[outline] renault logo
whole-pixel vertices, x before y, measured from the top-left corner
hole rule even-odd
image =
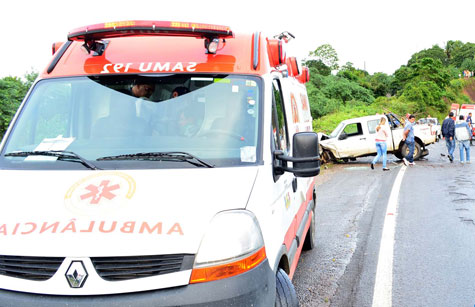
[[[81,288],[84,284],[88,276],[88,274],[82,262],[83,261],[72,261],[66,273],[66,277],[71,288]]]

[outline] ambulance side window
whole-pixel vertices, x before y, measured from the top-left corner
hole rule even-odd
[[[281,150],[287,153],[290,146],[289,142],[287,125],[286,120],[285,111],[280,83],[277,79],[274,79],[273,84],[273,102],[272,121],[273,137],[274,145],[276,150]]]

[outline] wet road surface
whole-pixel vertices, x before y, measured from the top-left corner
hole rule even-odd
[[[459,161],[458,147],[455,153],[456,161],[450,163],[445,155],[445,141],[427,147],[431,153],[423,161],[417,161],[415,166],[407,167],[403,175],[397,201],[398,206],[394,234],[393,253],[389,301],[384,306],[475,306],[475,164],[462,165]],[[390,172],[383,172],[379,163],[374,171],[369,168],[371,157],[358,159],[354,162],[329,166],[318,179],[316,218],[316,247],[311,251],[303,252],[293,282],[296,288],[301,306],[373,306],[373,298],[381,239],[389,197],[397,175],[403,166],[394,156],[389,155]],[[475,147],[472,147],[472,156],[475,156]]]

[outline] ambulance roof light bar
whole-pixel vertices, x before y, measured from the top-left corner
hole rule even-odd
[[[122,21],[120,22],[111,22],[92,25],[79,28],[72,30],[68,35],[68,40],[77,41],[86,41],[99,40],[109,38],[129,36],[140,35],[179,36],[195,37],[200,38],[207,38],[212,41],[215,38],[229,38],[233,37],[233,33],[228,26],[224,26],[207,24],[186,22],[154,21]]]

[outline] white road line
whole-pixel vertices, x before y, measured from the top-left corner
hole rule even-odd
[[[392,291],[393,269],[393,261],[394,237],[396,224],[399,193],[403,177],[407,167],[403,165],[398,173],[391,191],[387,207],[384,223],[380,247],[373,296],[372,307],[392,307]]]

